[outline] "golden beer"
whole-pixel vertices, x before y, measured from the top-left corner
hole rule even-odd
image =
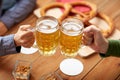
[[[83,25],[81,21],[77,19],[73,19],[69,18],[71,19],[68,18],[67,20],[63,21],[61,28],[60,35],[60,46],[62,54],[66,55],[67,56],[72,57],[76,56],[81,46],[82,40],[82,35]]]
[[[58,23],[56,19],[52,17],[47,17],[49,16],[45,17],[41,17],[43,18],[39,21],[38,20],[36,31],[36,41],[40,54],[45,55],[52,55],[56,52],[57,44],[58,46],[59,32]]]

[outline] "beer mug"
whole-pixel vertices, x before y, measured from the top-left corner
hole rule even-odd
[[[40,17],[37,22],[36,25],[35,35],[36,37],[36,43],[39,50],[40,54],[45,55],[53,55],[56,51],[58,45],[59,35],[59,27],[57,19],[53,17],[49,16],[42,16],[44,17]]]
[[[72,18],[68,18],[64,20],[61,25],[60,30],[60,43],[61,53],[66,56],[71,57],[72,57],[76,56],[81,46],[82,42],[82,32],[84,28],[84,26],[82,22],[83,21],[78,20],[80,19]]]

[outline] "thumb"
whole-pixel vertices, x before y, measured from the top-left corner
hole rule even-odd
[[[95,34],[99,32],[101,30],[94,25],[91,25],[87,27],[82,31],[85,33],[91,33]]]

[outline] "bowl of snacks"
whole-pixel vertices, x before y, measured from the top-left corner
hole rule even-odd
[[[14,77],[15,80],[29,80],[30,76],[31,66],[31,62],[27,61],[17,60],[14,68],[12,73]]]

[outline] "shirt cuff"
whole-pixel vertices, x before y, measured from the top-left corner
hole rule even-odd
[[[21,50],[21,46],[17,46],[19,47],[16,47],[16,51],[19,53]]]
[[[100,53],[100,56],[103,57],[107,57],[111,56],[120,57],[120,49],[119,51],[120,47],[120,40],[108,40],[109,45],[108,48],[107,52],[105,53]]]
[[[10,35],[3,37],[2,41],[3,45],[2,43],[3,51],[3,55],[5,55],[17,53],[16,48],[14,41],[14,35]]]

